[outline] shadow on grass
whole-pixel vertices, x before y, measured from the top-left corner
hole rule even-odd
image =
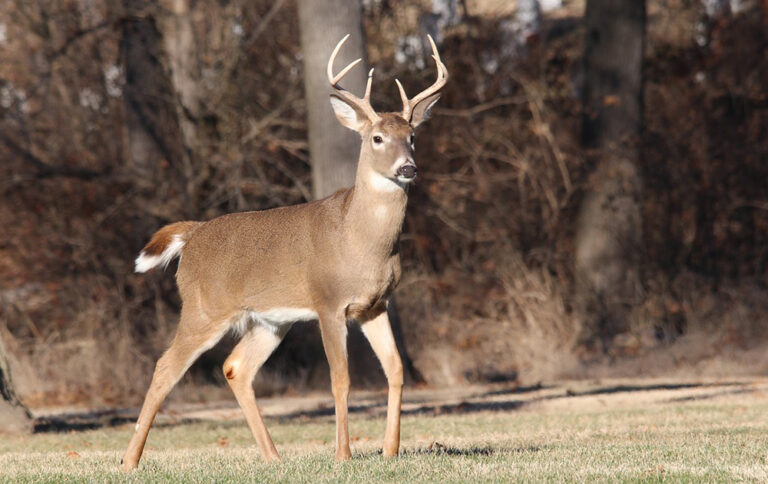
[[[124,414],[126,411],[119,409],[102,411],[71,413],[66,413],[53,416],[39,417],[34,420],[34,433],[62,432],[92,430],[104,427],[116,427],[136,420],[136,415],[130,415]]]
[[[117,427],[122,425],[135,423],[137,419],[138,415],[127,416],[117,415],[111,411],[105,411],[101,412],[75,413],[46,417],[42,417],[35,419],[33,433],[59,433],[64,432],[93,430],[106,427]],[[201,422],[204,420],[192,418],[182,418],[171,422],[153,423],[152,428],[164,428]]]
[[[402,449],[399,454],[399,459],[417,458],[427,456],[474,457],[488,457],[501,454],[524,454],[537,453],[543,451],[547,446],[532,445],[517,447],[493,447],[489,445],[481,446],[470,446],[464,447],[444,445],[439,442],[435,441],[425,447]],[[377,460],[382,458],[382,449],[364,452],[355,454],[354,458]]]
[[[621,393],[644,391],[653,391],[689,389],[712,387],[722,387],[743,386],[744,382],[722,382],[718,383],[692,383],[670,384],[629,385],[617,385],[603,388],[599,388],[582,392],[574,392],[567,389],[567,396],[586,396]]]
[[[750,388],[739,388],[741,389],[719,391],[705,394],[703,395],[695,395],[673,398],[664,401],[664,403],[677,403],[695,401],[701,401],[728,395],[735,395],[754,392],[754,390]]]
[[[509,454],[507,453],[517,454],[536,453],[542,451],[544,447],[533,445],[510,448],[495,448],[488,445],[484,446],[457,447],[444,445],[438,442],[433,442],[426,447],[415,449],[406,450],[402,452],[403,457],[413,456],[436,455],[463,456],[467,457],[482,456],[490,456],[496,454]]]
[[[554,388],[554,385],[544,385],[540,382],[534,385],[524,386],[516,386],[512,388],[506,388],[498,390],[489,391],[482,394],[482,395],[487,397],[498,396],[513,394],[517,394],[530,393],[542,390]]]
[[[472,446],[464,448],[444,445],[438,442],[433,442],[426,447],[411,449],[401,449],[399,456],[401,458],[417,457],[431,455],[441,455],[462,457],[489,456],[497,453],[502,449],[495,449],[490,446]],[[377,459],[381,458],[382,453],[381,449],[376,451],[366,452],[359,454],[360,457],[371,459]],[[531,447],[534,451],[538,451],[539,447]],[[532,451],[528,449],[520,451]]]
[[[404,451],[402,454],[406,457],[413,456],[436,455],[461,456],[469,457],[478,456],[489,456],[495,453],[495,449],[489,446],[473,446],[465,448],[450,446],[446,446],[437,442],[433,442],[428,447],[409,450]]]
[[[528,402],[520,400],[511,400],[507,401],[479,402],[470,402],[464,401],[453,404],[427,404],[413,408],[401,409],[401,415],[444,415],[488,411],[507,411],[516,410]],[[333,407],[299,411],[278,417],[278,421],[285,422],[301,418],[310,419],[324,417],[332,417],[336,414]],[[353,414],[365,414],[372,417],[378,417],[386,415],[386,398],[382,402],[349,406],[348,413]]]
[[[715,396],[744,393],[753,390],[744,388],[745,382],[733,381],[730,382],[629,385],[616,385],[582,391],[575,391],[565,387],[561,393],[537,396],[525,399],[483,400],[493,397],[531,393],[546,389],[550,390],[557,387],[538,385],[489,391],[468,397],[465,401],[449,404],[436,404],[424,399],[408,400],[406,408],[402,410],[402,415],[442,415],[474,413],[488,411],[492,412],[513,411],[530,404],[567,398],[608,394],[705,388],[727,388],[708,395],[698,396],[687,396],[666,400],[670,403],[710,398]],[[74,413],[38,418],[35,422],[34,433],[79,431],[118,426],[134,422],[137,417],[136,409],[114,409],[95,412]],[[310,419],[334,416],[334,407],[328,407],[294,412],[277,417],[277,421],[287,421],[299,418]],[[349,413],[378,417],[386,414],[386,398],[380,402],[349,406]],[[200,419],[181,418],[171,422],[155,423],[154,428],[170,427],[204,421]],[[728,387],[739,387],[734,390]]]

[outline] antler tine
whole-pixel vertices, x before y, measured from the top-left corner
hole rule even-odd
[[[403,111],[402,115],[406,120],[410,120],[410,116],[413,109],[416,105],[425,99],[437,93],[446,84],[448,77],[448,73],[447,69],[441,60],[440,56],[435,43],[430,34],[428,37],[433,53],[432,58],[435,60],[437,72],[437,78],[434,84],[409,101],[402,86],[396,79],[403,104]]]
[[[403,111],[402,116],[406,119],[410,119],[410,111],[411,107],[408,98],[402,85],[398,79],[395,79],[403,105]]]
[[[333,65],[337,55],[344,43],[349,38],[350,34],[347,34],[339,41],[333,50],[327,64],[327,78],[333,87],[340,79],[333,76]],[[343,70],[342,73],[347,74]]]
[[[337,94],[345,99],[350,103],[358,107],[365,112],[372,123],[380,119],[370,104],[370,94],[372,82],[373,69],[369,70],[365,94],[363,98],[358,97],[338,85],[341,79],[353,68],[363,61],[359,58],[352,62],[343,69],[337,75],[333,76],[333,64],[341,48],[350,35],[348,34],[341,39],[332,52],[327,65],[327,78]]]
[[[332,85],[336,86],[341,79],[353,68],[363,60],[359,58],[345,67],[342,71],[330,80]]]
[[[369,102],[370,102],[370,95],[371,91],[372,83],[374,68],[371,68],[368,74],[368,76],[365,93],[363,99]]]

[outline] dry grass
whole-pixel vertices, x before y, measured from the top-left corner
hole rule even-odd
[[[131,433],[131,426],[83,432],[3,438],[0,442],[0,479],[21,482],[127,481],[132,482],[222,482],[226,481],[293,482],[525,482],[537,481],[598,482],[658,482],[765,481],[768,477],[768,422],[763,418],[768,408],[768,381],[762,379],[737,382],[661,382],[632,380],[599,385],[574,382],[545,387],[531,392],[511,393],[497,389],[455,405],[409,407],[403,421],[403,452],[400,458],[385,461],[378,454],[384,419],[352,415],[353,461],[341,464],[332,461],[333,420],[329,417],[268,418],[268,424],[284,461],[276,465],[262,464],[245,423],[239,420],[162,426],[153,430],[139,471],[124,477],[118,470],[119,456]]]

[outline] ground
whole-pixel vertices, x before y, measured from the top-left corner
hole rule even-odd
[[[264,464],[245,423],[232,403],[185,406],[175,405],[163,412],[151,434],[139,470],[126,476],[119,471],[119,458],[131,434],[134,409],[39,419],[39,432],[30,436],[10,436],[0,439],[0,481],[31,482],[111,481],[148,482],[188,482],[241,481],[383,482],[594,481],[768,481],[768,378],[746,378],[727,380],[666,381],[640,380],[565,382],[519,389],[506,385],[465,387],[458,390],[408,389],[405,398],[401,457],[383,460],[380,454],[385,396],[381,393],[358,393],[352,398],[350,426],[353,460],[337,464],[333,459],[334,432],[331,399],[326,396],[261,399],[268,426],[284,461],[278,464]]]

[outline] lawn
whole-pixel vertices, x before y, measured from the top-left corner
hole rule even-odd
[[[119,460],[133,428],[131,424],[86,431],[3,437],[0,441],[0,482],[67,482],[82,481],[174,482],[277,481],[316,482],[415,482],[602,481],[607,482],[768,481],[768,384],[764,380],[719,386],[614,386],[574,391],[570,385],[559,385],[522,394],[492,391],[454,405],[406,405],[401,457],[384,460],[378,453],[385,422],[379,413],[352,413],[350,424],[353,460],[340,464],[333,460],[334,421],[330,416],[267,417],[267,425],[284,460],[276,465],[263,463],[244,421],[204,421],[181,424],[162,424],[152,430],[139,470],[127,475],[119,471]]]

